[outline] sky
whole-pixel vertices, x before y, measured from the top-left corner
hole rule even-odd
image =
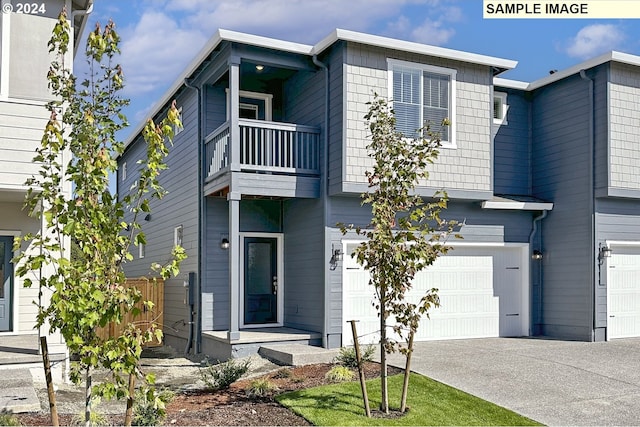
[[[552,70],[561,70],[611,50],[640,55],[640,19],[483,19],[483,0],[96,0],[85,33],[89,32],[98,21],[103,25],[113,18],[122,40],[120,61],[125,75],[124,96],[132,100],[125,112],[132,126],[119,135],[124,141],[137,125],[146,119],[152,108],[219,28],[312,45],[316,44],[336,28],[351,30],[518,61],[517,68],[504,73],[499,77],[529,82],[545,77]],[[76,59],[76,73],[82,72],[83,57],[79,54]]]

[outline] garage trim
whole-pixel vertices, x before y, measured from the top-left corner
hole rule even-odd
[[[529,247],[529,243],[495,242],[456,242],[454,243],[447,243],[447,245],[454,248],[458,247],[463,248],[511,248],[519,250],[520,270],[520,281],[522,287],[521,298],[521,325],[522,335],[531,336],[531,321],[530,317],[531,309],[530,305],[532,296],[531,295]],[[341,241],[342,245],[342,250],[346,257],[349,256],[347,250],[347,245],[363,243],[364,239],[345,239]],[[347,321],[344,319],[346,299],[344,293],[344,282],[343,284],[342,305],[343,321]],[[342,280],[344,280],[346,269],[345,263],[343,261],[342,270]],[[343,342],[347,341],[345,336]]]
[[[606,339],[607,341],[618,338],[624,338],[628,336],[611,337],[611,333],[609,320],[611,311],[612,313],[611,304],[611,287],[609,286],[611,279],[611,264],[609,260],[605,258],[602,265],[600,268],[604,278],[604,284],[606,287],[606,310],[607,328]],[[635,247],[640,249],[640,241],[605,240],[605,245],[612,249],[612,256],[615,255],[615,247]],[[596,258],[596,263],[598,262]]]

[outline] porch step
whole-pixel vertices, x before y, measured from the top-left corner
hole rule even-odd
[[[327,349],[320,347],[298,344],[271,344],[261,346],[258,353],[262,356],[280,364],[295,366],[299,366],[320,363],[331,363],[338,353],[338,349]]]

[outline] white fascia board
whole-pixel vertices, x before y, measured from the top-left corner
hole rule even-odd
[[[210,39],[160,99],[152,107],[147,117],[152,118],[175,96],[178,91],[184,84],[184,80],[190,76],[218,46],[223,41],[235,42],[300,54],[311,55],[312,46],[242,33],[223,29],[219,29]],[[144,119],[133,131],[125,142],[125,148],[129,146],[143,130],[148,119]]]
[[[512,89],[523,90],[527,90],[530,84],[531,83],[501,78],[494,77],[493,81],[494,87],[500,87]]]
[[[608,62],[617,62],[635,66],[640,66],[640,56],[614,51],[609,52],[576,65],[549,75],[543,78],[530,83],[528,90],[533,90],[578,73],[582,70],[586,70]]]
[[[553,203],[539,202],[532,202],[502,201],[483,201],[481,205],[483,209],[510,210],[543,210],[548,211],[553,209]]]
[[[438,57],[454,60],[496,67],[505,70],[516,68],[517,61],[510,60],[482,55],[461,51],[418,43],[384,37],[346,30],[340,29],[336,29],[328,36],[313,47],[312,54],[319,54],[337,41],[341,40],[385,48]]]

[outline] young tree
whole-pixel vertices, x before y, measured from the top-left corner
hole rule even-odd
[[[109,192],[109,175],[117,170],[116,156],[123,153],[124,144],[116,139],[116,132],[128,125],[121,109],[129,102],[118,95],[124,84],[122,71],[117,62],[119,38],[112,21],[102,29],[99,24],[88,36],[85,53],[89,68],[88,77],[79,84],[64,62],[69,56],[70,25],[64,10],[56,23],[49,46],[55,57],[48,72],[49,87],[55,99],[47,105],[50,117],[34,161],[41,164],[39,176],[28,179],[29,190],[26,204],[32,213],[43,216],[43,230],[34,235],[28,234],[16,242],[16,250],[23,244],[33,249],[21,253],[15,261],[18,275],[24,277],[25,286],[38,285],[41,295],[50,295],[38,308],[37,325],[61,333],[71,353],[79,359],[72,362],[70,374],[73,383],[80,383],[84,375],[86,395],[85,421],[90,421],[92,393],[108,398],[128,397],[128,377],[142,377],[139,361],[143,345],[153,339],[160,339],[163,331],[155,325],[146,325],[143,329],[131,324],[119,336],[103,338],[96,331],[113,322],[120,323],[127,312],[137,314],[140,310],[133,306],[142,299],[139,291],[127,285],[122,263],[132,259],[129,249],[132,244],[145,243],[145,237],[138,223],[138,215],[150,211],[150,199],[162,197],[164,192],[157,177],[165,167],[164,159],[169,152],[164,142],[173,138],[173,126],[182,126],[174,104],[159,125],[150,120],[142,132],[147,144],[146,158],[141,163],[141,174],[137,187],[120,200]],[[151,265],[155,277],[167,278],[178,273],[180,261],[185,258],[184,249],[175,247],[165,263]],[[107,368],[111,374],[109,379],[95,386],[91,385],[92,371],[98,367]],[[74,242],[74,256],[69,256],[71,238]],[[146,384],[153,383],[153,375],[146,375]],[[37,277],[34,273],[42,269],[48,272]],[[68,190],[69,182],[73,185],[73,194],[69,196]],[[130,212],[130,221],[125,221],[125,212]],[[152,308],[152,302],[144,301],[146,308]]]
[[[386,354],[399,349],[399,343],[391,338],[388,333],[389,326],[401,339],[417,329],[421,316],[429,314],[429,308],[440,306],[436,288],[432,289],[417,303],[407,301],[405,297],[417,272],[432,264],[439,255],[447,252],[448,248],[441,239],[453,231],[457,222],[441,220],[440,212],[447,207],[446,194],[435,193],[433,202],[426,202],[414,191],[416,186],[428,177],[427,166],[436,160],[441,137],[430,130],[429,126],[419,130],[416,138],[408,138],[395,129],[396,118],[386,99],[375,94],[374,101],[368,103],[370,109],[364,118],[371,133],[371,141],[367,147],[373,162],[373,170],[365,172],[368,182],[369,192],[362,194],[362,204],[372,206],[372,222],[365,228],[341,225],[343,235],[351,230],[367,239],[356,248],[354,255],[359,263],[368,270],[370,277],[369,283],[375,287],[377,300],[375,304],[380,320],[380,348],[382,395],[381,410],[388,413],[387,367]],[[390,318],[396,319],[391,325]]]

